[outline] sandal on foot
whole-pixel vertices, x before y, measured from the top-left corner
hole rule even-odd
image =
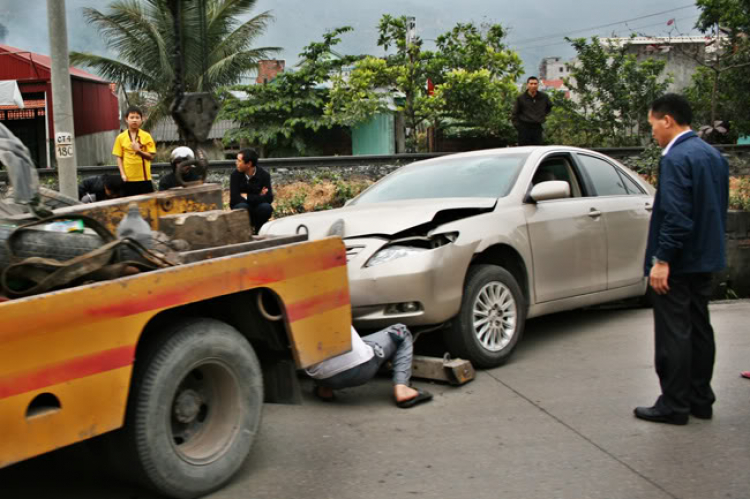
[[[313,395],[320,400],[324,402],[332,402],[336,400],[336,397],[334,393],[330,396],[324,396],[320,393],[319,389],[322,387],[318,386],[314,386],[313,391]]]
[[[414,397],[406,400],[396,402],[397,407],[406,409],[413,407],[418,404],[432,400],[433,396],[430,392],[419,389],[417,390],[418,394]]]

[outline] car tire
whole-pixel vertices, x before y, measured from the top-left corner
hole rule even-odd
[[[134,478],[159,493],[173,498],[190,499],[205,495],[222,487],[236,473],[247,458],[260,425],[263,400],[263,382],[260,364],[248,340],[228,324],[212,319],[194,319],[182,323],[149,347],[143,356],[144,362],[137,365],[125,428],[120,437],[128,451],[125,463]]]
[[[469,359],[477,368],[491,368],[500,366],[511,356],[523,333],[526,315],[526,306],[523,294],[516,280],[511,273],[500,266],[481,264],[470,267],[465,280],[463,297],[459,313],[445,331],[445,338],[451,356]]]

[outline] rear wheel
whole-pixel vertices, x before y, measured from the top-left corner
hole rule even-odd
[[[526,311],[525,302],[521,290],[512,274],[500,267],[492,265],[476,265],[471,267],[467,273],[461,307],[459,313],[445,332],[445,339],[452,356],[466,358],[479,368],[492,368],[503,364],[511,355],[522,335],[525,323]]]
[[[136,372],[124,436],[130,450],[129,463],[144,484],[164,495],[177,498],[192,498],[204,495],[221,487],[236,473],[247,457],[260,425],[263,397],[263,385],[260,365],[252,347],[244,336],[227,324],[212,319],[197,319],[180,325],[160,343],[152,345]]]

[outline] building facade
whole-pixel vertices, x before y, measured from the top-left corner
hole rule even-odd
[[[698,67],[709,62],[715,54],[715,39],[699,36],[686,36],[684,37],[645,37],[623,38],[601,38],[600,41],[603,45],[615,48],[628,45],[628,52],[635,55],[639,61],[650,59],[667,61],[662,78],[672,75],[673,80],[667,91],[680,93],[691,84],[692,78]]]
[[[54,165],[54,149],[51,143],[55,135],[51,81],[51,60],[48,56],[5,45],[0,45],[0,80],[16,80],[25,106],[1,106],[0,111],[0,121],[14,133],[27,146],[36,165],[41,168]],[[87,72],[71,67],[70,72],[74,119],[74,128],[77,163],[82,166],[92,166],[112,163],[112,144],[119,131],[118,102],[113,84]]]
[[[541,60],[539,67],[539,72],[538,76],[540,80],[561,80],[570,75],[568,64],[568,62],[563,61],[561,57],[547,57]]]

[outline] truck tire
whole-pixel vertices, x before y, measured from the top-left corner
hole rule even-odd
[[[499,266],[482,264],[470,267],[465,280],[464,289],[460,311],[445,331],[445,341],[452,356],[468,359],[478,368],[491,368],[500,366],[510,357],[522,335],[525,323],[526,307],[523,293],[512,274]]]
[[[170,334],[161,336],[162,340],[151,345],[142,357],[145,362],[137,364],[124,435],[131,453],[129,461],[143,484],[168,497],[187,499],[199,497],[218,489],[231,479],[247,458],[260,425],[263,399],[263,382],[260,364],[248,340],[228,324],[212,319],[195,319],[181,323]]]

